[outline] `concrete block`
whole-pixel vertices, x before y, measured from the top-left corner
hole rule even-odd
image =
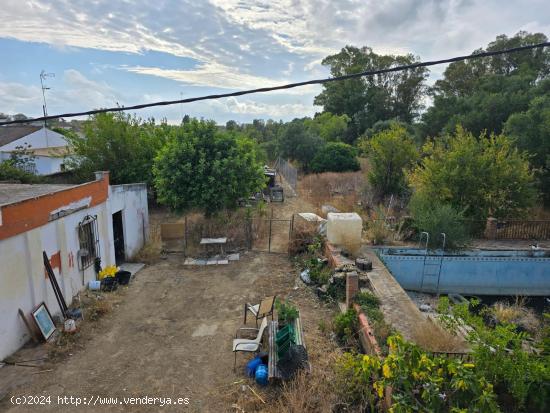
[[[361,258],[357,258],[355,262],[358,269],[362,271],[368,271],[372,270],[372,262],[369,260]]]

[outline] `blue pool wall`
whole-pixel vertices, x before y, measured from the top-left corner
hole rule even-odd
[[[522,251],[469,250],[454,254],[445,253],[442,262],[438,293],[455,293],[467,295],[507,295],[550,296],[550,258],[547,251]],[[407,248],[382,248],[377,251],[379,256],[392,274],[403,288],[407,290],[420,291],[421,289],[425,250]],[[425,277],[423,292],[436,292],[436,277]],[[427,262],[436,263],[441,259],[441,251],[432,251],[426,258]]]

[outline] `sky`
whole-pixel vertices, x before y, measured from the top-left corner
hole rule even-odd
[[[0,112],[12,114],[21,113],[34,117],[42,114],[41,71],[54,74],[46,79],[48,114],[53,114],[174,99],[276,85],[329,76],[328,69],[321,64],[322,59],[348,45],[371,47],[375,52],[397,54],[412,53],[422,60],[444,58],[468,53],[485,46],[499,34],[513,35],[521,30],[550,34],[550,9],[546,0],[511,1],[493,0],[265,0],[108,0],[1,0],[0,5]],[[313,105],[314,96],[321,91],[321,86],[309,86],[291,90],[137,111],[140,117],[166,118],[170,123],[178,123],[184,114],[224,123],[231,119],[246,123],[257,118],[290,120],[296,117],[311,116],[322,109]],[[431,67],[430,83],[441,76],[445,66]]]

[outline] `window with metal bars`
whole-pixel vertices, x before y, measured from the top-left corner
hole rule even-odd
[[[78,230],[79,242],[80,243],[79,258],[80,269],[82,270],[87,268],[94,264],[95,259],[100,257],[100,247],[98,233],[97,216],[93,216],[87,215],[79,224]]]

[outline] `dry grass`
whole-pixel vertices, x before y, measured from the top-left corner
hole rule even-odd
[[[149,230],[149,238],[147,242],[141,250],[135,255],[131,261],[143,263],[147,264],[151,264],[157,261],[160,257],[162,249],[162,243],[160,235],[160,224],[153,225],[155,226],[150,225]]]
[[[386,217],[383,206],[379,206],[374,209],[369,213],[365,222],[366,224],[366,235],[370,242],[374,245],[387,244],[393,240],[394,234],[390,227],[386,221]]]
[[[104,316],[112,311],[113,307],[110,301],[103,299],[96,299],[91,301],[89,305],[85,308],[86,314],[86,320],[93,321],[97,321]]]
[[[336,373],[334,367],[342,351],[318,328],[308,335],[308,356],[312,366],[310,373],[302,372],[292,380],[283,384],[277,397],[269,407],[265,407],[262,411],[273,413],[278,412],[304,413],[309,412],[331,412],[338,401],[338,396],[334,385],[336,378]]]
[[[317,229],[318,223],[313,224],[309,223],[303,223],[297,220],[289,243],[289,247],[288,251],[290,256],[295,256],[299,254],[307,252],[307,248],[313,241],[318,234]]]
[[[357,172],[336,173],[330,172],[307,175],[300,180],[298,187],[300,196],[305,200],[317,208],[319,213],[322,205],[327,203],[343,211],[354,211],[361,198],[361,194],[366,184],[364,174],[361,170]]]
[[[81,349],[85,348],[85,340],[83,340],[90,328],[89,321],[94,322],[98,321],[103,317],[111,312],[113,308],[113,304],[117,299],[117,292],[105,296],[100,293],[85,293],[80,295],[81,303],[81,308],[83,313],[84,321],[78,322],[76,332],[70,333],[64,332],[62,326],[56,338],[48,343],[49,349],[48,353],[50,360],[57,361],[64,359],[69,354]]]
[[[311,367],[310,372],[302,371],[291,380],[284,382],[279,386],[270,385],[262,388],[256,385],[252,379],[239,380],[220,392],[224,394],[227,406],[232,406],[231,412],[262,412],[271,413],[288,412],[292,413],[323,412],[333,412],[339,401],[338,388],[334,385],[337,381],[336,362],[343,352],[330,337],[330,316],[333,312],[318,311],[317,314],[320,321],[317,326],[308,330],[306,336],[308,357]],[[262,403],[249,389],[249,384],[266,403]],[[304,301],[298,300],[302,305],[303,310]],[[313,303],[317,298],[310,297]]]
[[[413,334],[413,341],[422,348],[427,351],[442,352],[462,352],[467,349],[467,345],[464,339],[448,331],[437,325],[432,320],[428,320],[421,324],[414,327]]]
[[[491,312],[498,322],[511,323],[519,326],[527,330],[527,331],[536,333],[540,326],[540,321],[533,309],[526,307],[526,299],[523,297],[516,297],[515,302],[510,304],[506,302],[497,302],[491,307]]]
[[[529,212],[528,219],[537,220],[550,220],[550,209],[546,208],[545,209],[543,205],[541,205],[531,209]]]
[[[149,228],[148,241],[140,251],[132,258],[131,262],[138,262],[148,264],[152,264],[159,260],[162,250],[162,245],[160,229],[160,224],[164,222],[174,222],[178,221],[178,217],[173,214],[166,208],[156,207],[158,208],[151,208],[149,212]]]

